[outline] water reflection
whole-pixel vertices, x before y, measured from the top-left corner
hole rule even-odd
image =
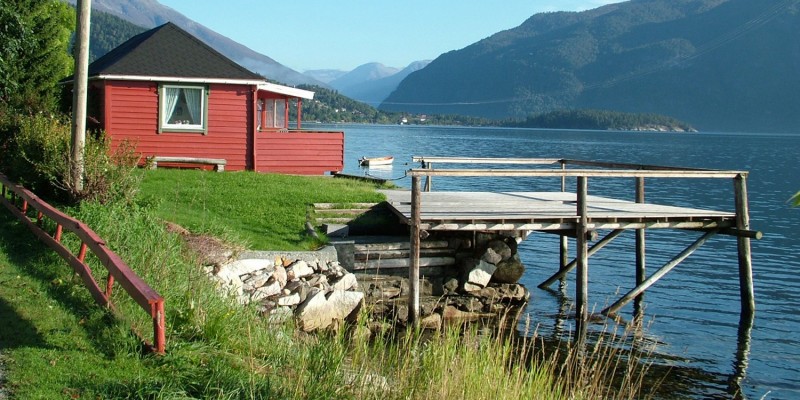
[[[740,319],[738,333],[737,348],[735,354],[733,366],[733,372],[728,381],[728,392],[736,399],[742,399],[746,398],[743,394],[742,383],[746,377],[750,354],[751,342],[751,335],[754,322],[754,313],[743,313]]]

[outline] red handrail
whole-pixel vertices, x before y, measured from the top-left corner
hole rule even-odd
[[[14,184],[4,175],[0,173],[0,183],[2,183],[2,195],[0,201],[40,239],[64,259],[82,279],[90,293],[97,303],[117,312],[111,301],[112,286],[117,281],[125,290],[152,318],[154,330],[154,345],[149,345],[153,351],[160,354],[164,354],[166,345],[165,332],[164,298],[145,282],[115,253],[107,248],[106,244],[96,233],[83,223],[67,215],[40,199],[33,193],[21,186]],[[90,267],[84,260],[87,248],[93,253],[108,272],[106,287],[102,290],[92,275]],[[71,251],[60,242],[63,230],[71,231],[82,241],[78,256],[73,255]],[[40,226],[45,215],[57,224],[55,232],[52,236]],[[35,219],[30,218],[26,215],[31,207],[38,211]],[[22,206],[17,208],[16,201],[17,196],[22,199]],[[11,190],[12,202],[7,199],[7,189]]]

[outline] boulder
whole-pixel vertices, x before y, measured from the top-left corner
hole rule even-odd
[[[470,288],[477,286],[479,289],[485,287],[489,282],[496,268],[496,266],[483,260],[468,259],[465,262],[466,277],[465,290],[467,290],[468,283]]]
[[[274,267],[274,271],[272,275],[281,285],[283,287],[287,284],[288,280],[288,278],[286,270],[282,265],[278,265]]]
[[[303,331],[308,332],[329,327],[335,321],[343,321],[354,315],[358,310],[364,299],[364,294],[361,292],[334,290],[326,297],[325,292],[317,289],[312,289],[305,302],[299,305],[296,311],[298,321],[298,325]]]
[[[493,248],[487,248],[481,257],[481,260],[485,261],[491,264],[496,264],[500,263],[503,259],[502,255],[498,254]]]
[[[265,285],[256,289],[250,294],[249,301],[258,301],[271,296],[277,295],[282,293],[282,288],[280,284],[277,280],[271,280],[271,283]]]
[[[337,290],[348,290],[356,286],[357,286],[357,280],[355,275],[351,273],[346,273],[340,278],[335,281],[331,285],[332,289]]]
[[[310,332],[320,328],[324,328],[330,325],[331,319],[327,306],[327,300],[323,291],[316,289],[312,289],[309,293],[305,301],[298,306],[295,312],[298,322],[298,327],[306,332]]]
[[[293,263],[288,267],[286,268],[287,274],[289,280],[294,280],[298,279],[314,274],[314,269],[305,261],[300,260]]]
[[[487,242],[487,250],[491,249],[495,253],[501,257],[501,261],[506,260],[512,257],[513,253],[511,247],[506,243],[503,240],[497,239]]]
[[[434,329],[439,330],[442,324],[442,316],[437,313],[433,313],[427,316],[426,316],[420,320],[420,327],[423,329]]]
[[[452,305],[447,305],[442,312],[442,318],[445,323],[452,323],[459,324],[469,322],[473,322],[485,317],[490,317],[494,315],[487,313],[469,312],[463,311]]]
[[[277,304],[280,306],[293,306],[298,304],[301,302],[301,298],[299,293],[292,293],[279,298],[278,297]]]
[[[502,261],[496,265],[496,269],[491,276],[491,281],[493,282],[511,284],[517,283],[524,273],[524,266],[522,263],[518,254],[514,254],[511,258]]]
[[[353,320],[364,300],[364,294],[360,292],[340,290],[333,290],[327,298],[327,299],[333,318],[340,321],[347,320]]]

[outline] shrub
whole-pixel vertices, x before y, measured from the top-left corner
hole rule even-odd
[[[71,128],[68,118],[40,113],[35,115],[7,117],[2,128],[4,143],[0,146],[5,154],[2,169],[13,179],[40,195],[49,196],[68,201],[92,200],[104,203],[117,199],[122,200],[131,200],[138,189],[142,174],[135,170],[141,156],[135,153],[135,146],[130,143],[124,142],[112,150],[107,134],[100,132],[87,136],[84,151],[84,166],[83,187],[79,188],[71,173]]]

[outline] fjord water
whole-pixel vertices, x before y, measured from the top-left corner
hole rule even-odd
[[[736,240],[732,236],[716,236],[647,291],[643,305],[646,322],[642,340],[653,352],[652,361],[657,367],[666,366],[670,373],[659,396],[682,398],[712,398],[789,399],[800,398],[800,242],[797,231],[800,221],[800,208],[792,208],[787,201],[800,187],[800,135],[740,133],[667,133],[356,125],[336,125],[346,132],[345,173],[397,179],[395,183],[408,189],[411,180],[403,177],[404,170],[418,166],[411,164],[411,155],[472,157],[524,157],[561,158],[749,171],[748,185],[751,228],[765,232],[762,240],[752,240],[756,312],[753,324],[741,323]],[[527,268],[522,282],[532,293],[527,311],[540,336],[568,336],[574,324],[565,311],[574,297],[574,274],[570,274],[566,291],[537,289],[537,285],[558,269],[558,237],[535,232],[520,245],[520,255]],[[631,230],[589,259],[589,308],[598,311],[635,286],[633,235]],[[720,210],[734,211],[732,180],[650,179],[646,180],[646,202]],[[436,178],[433,190],[510,191],[559,190],[559,181],[525,178]],[[697,232],[647,230],[647,273],[652,273],[698,238]],[[633,200],[634,187],[632,179],[589,179],[589,194]],[[394,155],[394,168],[368,170],[358,166],[358,157]],[[634,311],[630,304],[620,314],[630,320]],[[574,181],[568,184],[568,190],[574,190]]]

